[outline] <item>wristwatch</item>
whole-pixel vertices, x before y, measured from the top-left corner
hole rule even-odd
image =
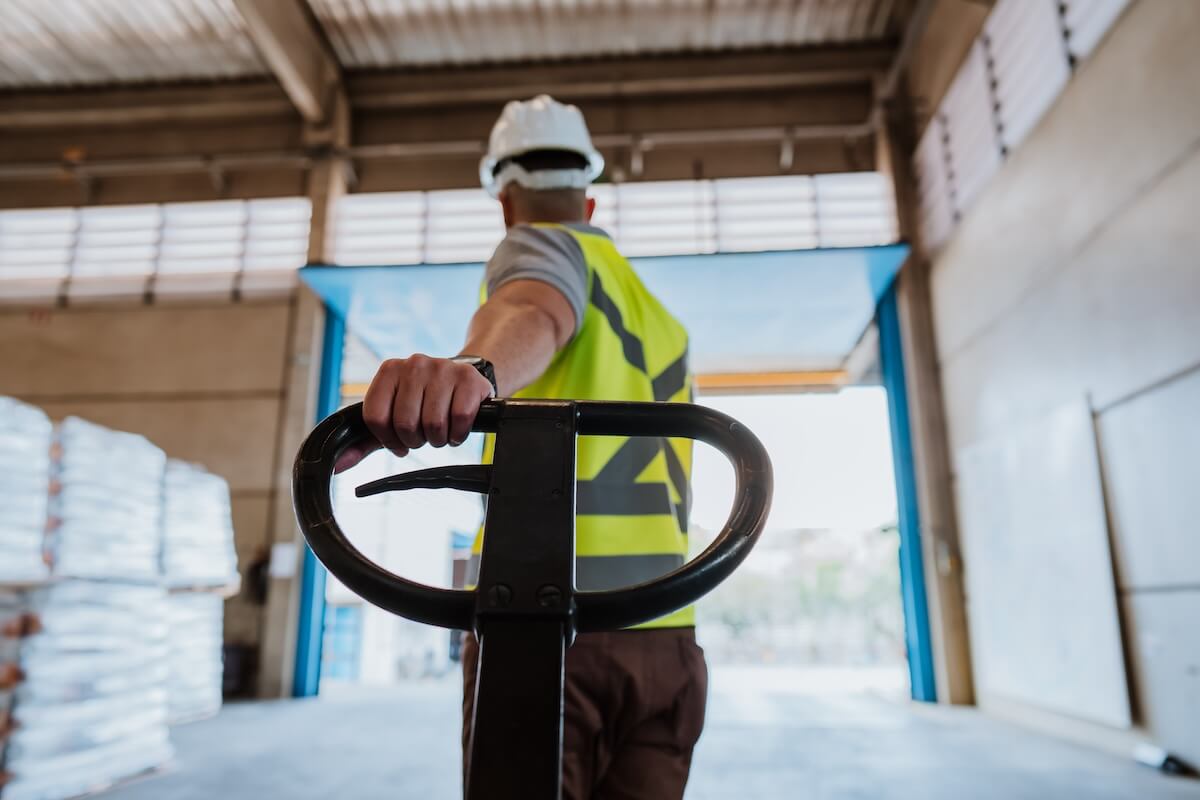
[[[489,361],[479,356],[467,354],[461,354],[450,359],[451,361],[469,365],[476,369],[481,375],[489,381],[492,387],[492,397],[498,396],[498,391],[494,365]]]

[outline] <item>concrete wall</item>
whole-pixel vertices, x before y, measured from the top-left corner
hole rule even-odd
[[[290,460],[304,432],[310,427],[322,322],[319,302],[305,290],[289,298],[240,303],[221,301],[192,305],[112,305],[49,310],[0,310],[0,392],[40,406],[56,419],[73,414],[113,428],[141,433],[163,448],[169,456],[196,462],[225,477],[230,484],[239,564],[243,572],[253,560],[268,553],[274,541],[293,541],[297,535],[290,508]],[[290,688],[291,653],[286,642],[295,624],[291,580],[274,580],[266,608],[248,602],[245,591],[227,602],[225,641],[251,645],[260,651],[259,693],[273,696]]]
[[[1200,4],[1143,0],[1132,4],[1027,141],[1009,159],[970,210],[931,268],[934,312],[951,454],[956,463],[967,449],[1048,417],[1054,410],[1088,397],[1094,411],[1103,484],[1135,718],[1146,734],[1195,762],[1200,762],[1200,541],[1194,529],[1200,512],[1196,480],[1200,470],[1200,367],[1200,109],[1196,94],[1200,72]],[[995,596],[979,596],[985,582],[971,579],[989,565],[966,562],[968,605],[1003,603],[1023,587],[986,585]],[[959,514],[964,550],[982,533]],[[1005,700],[979,687],[981,705],[1001,705]]]

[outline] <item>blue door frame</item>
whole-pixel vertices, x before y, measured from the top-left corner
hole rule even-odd
[[[879,332],[881,370],[888,399],[895,477],[897,487],[900,573],[905,623],[905,633],[912,698],[919,701],[936,702],[936,689],[927,603],[904,362],[894,283],[883,292],[876,309],[876,322]],[[326,571],[306,546],[301,577],[300,610],[292,694],[297,697],[315,696],[319,691],[324,620]],[[341,400],[341,375],[345,320],[331,307],[327,305],[316,422],[337,410]]]
[[[301,576],[299,620],[296,647],[292,694],[296,697],[316,696],[320,686],[322,647],[324,632],[326,571],[306,544],[304,548]],[[327,305],[326,307],[315,424],[337,410],[341,403],[341,377],[345,330],[345,320]]]
[[[904,363],[895,287],[894,282],[883,295],[877,307],[876,322],[878,328],[880,359],[884,385],[887,392],[898,507],[898,523],[900,539],[899,561],[905,625],[906,648],[910,675],[911,694],[914,700],[932,702],[937,700],[922,554],[919,511],[917,497]]]

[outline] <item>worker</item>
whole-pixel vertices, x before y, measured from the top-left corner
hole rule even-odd
[[[544,96],[508,103],[494,127],[479,171],[483,187],[500,202],[507,233],[486,265],[481,304],[470,322],[462,353],[449,359],[418,355],[383,362],[363,400],[363,420],[382,445],[401,457],[421,445],[460,445],[467,437],[481,402],[493,396],[587,400],[689,401],[691,393],[686,330],[646,288],[606,232],[589,224],[596,204],[585,191],[602,172],[604,161],[592,142],[580,109]],[[564,800],[681,799],[704,718],[708,671],[694,635],[694,610],[688,608],[628,631],[580,634],[566,655],[563,784]],[[691,451],[687,439],[582,437],[577,445],[577,589],[609,589],[647,581],[680,566],[686,557]],[[464,753],[469,739],[478,651],[473,635],[464,644]],[[343,469],[366,454],[356,450],[338,465]],[[480,534],[472,547],[476,571],[482,544]],[[485,461],[495,442],[488,437]]]

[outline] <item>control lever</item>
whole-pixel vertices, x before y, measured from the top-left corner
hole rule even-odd
[[[446,488],[483,494],[489,494],[491,487],[492,469],[491,465],[451,465],[424,469],[386,477],[358,486],[355,491],[356,496],[361,498],[393,491],[401,491],[413,489],[439,489]]]

